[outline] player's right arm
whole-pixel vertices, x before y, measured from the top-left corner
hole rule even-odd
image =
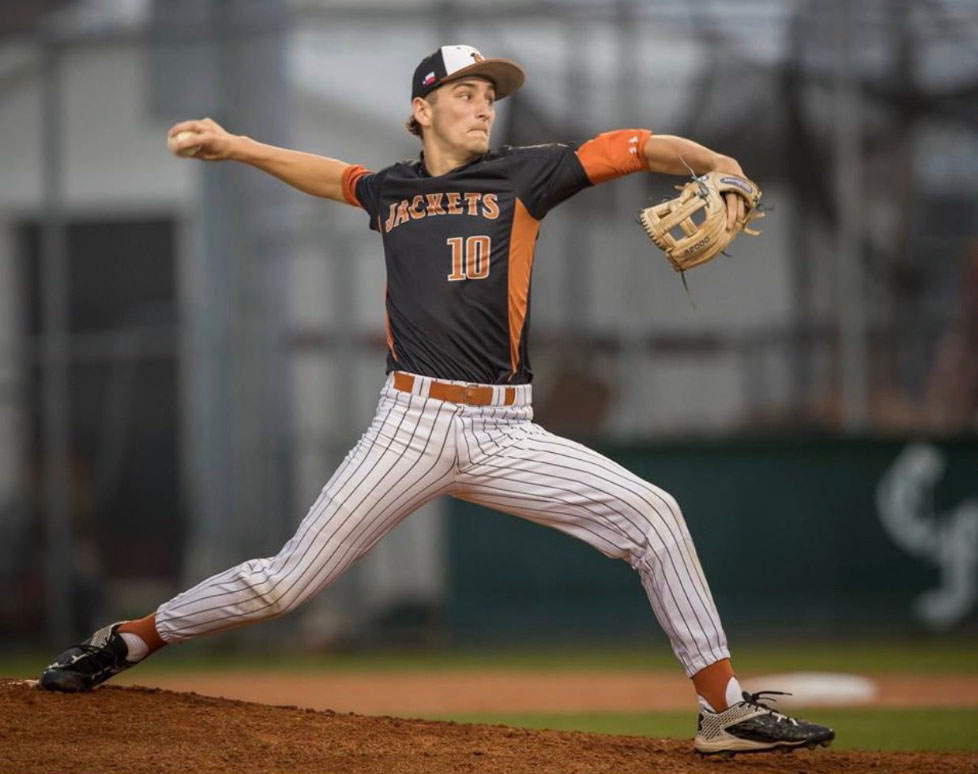
[[[264,144],[243,135],[232,135],[211,118],[178,122],[167,133],[168,146],[173,153],[179,155],[180,151],[200,146],[200,150],[192,157],[209,161],[232,160],[251,165],[275,177],[305,193],[346,203],[352,203],[343,191],[343,172],[352,165],[336,159]],[[191,133],[177,142],[172,141],[181,132]]]

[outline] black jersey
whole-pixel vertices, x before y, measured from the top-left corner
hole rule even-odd
[[[431,377],[487,384],[526,384],[532,377],[527,348],[533,255],[541,219],[556,205],[591,184],[644,167],[644,160],[627,151],[650,133],[627,129],[634,135],[630,147],[625,136],[610,144],[604,134],[577,150],[574,146],[557,144],[494,149],[476,160],[435,178],[427,173],[422,159],[395,164],[373,174],[359,165],[346,168],[343,178],[346,199],[370,214],[370,226],[382,235],[386,258],[387,368]],[[607,148],[622,145],[623,158],[610,175]]]

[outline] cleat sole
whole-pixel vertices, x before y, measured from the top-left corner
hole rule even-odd
[[[812,750],[822,747],[829,748],[832,739],[812,742],[789,744],[783,743],[773,744],[769,747],[751,748],[736,750],[721,750],[711,751],[693,750],[703,759],[710,758],[715,759],[728,760],[737,755],[745,754],[772,753],[776,752],[785,755],[791,755],[795,750],[803,747]]]

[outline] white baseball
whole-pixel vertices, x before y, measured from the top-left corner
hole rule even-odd
[[[177,151],[176,146],[185,139],[192,136],[194,132],[188,131],[182,131],[168,138],[168,146],[171,152],[183,157],[191,157],[196,155],[201,149],[200,145],[193,146]]]

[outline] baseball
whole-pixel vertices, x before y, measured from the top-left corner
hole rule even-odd
[[[182,131],[167,139],[167,143],[170,151],[181,157],[193,157],[200,151],[201,147],[200,145],[193,146],[177,151],[176,146],[185,139],[193,135],[192,131]]]

